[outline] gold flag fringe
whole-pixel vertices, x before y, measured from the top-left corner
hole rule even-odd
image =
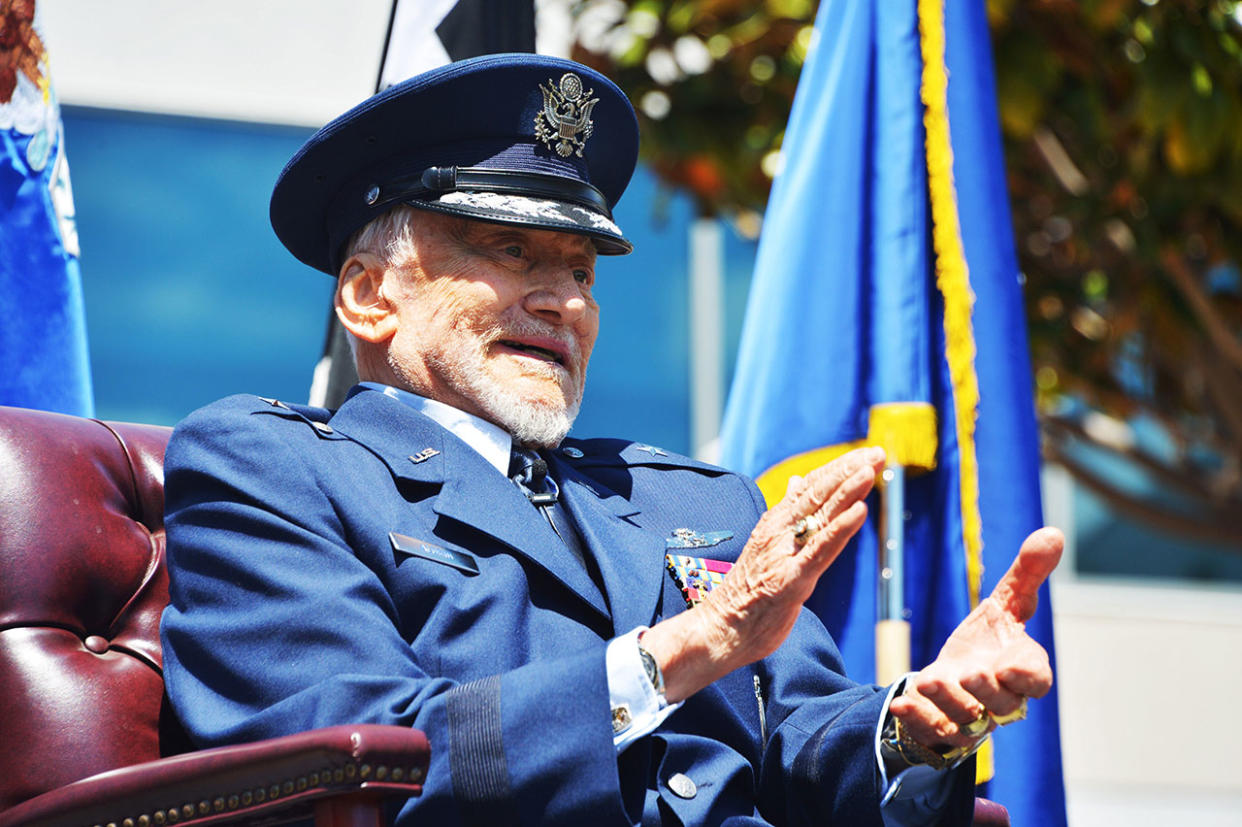
[[[948,73],[945,62],[944,0],[918,0],[918,13],[923,64],[921,96],[925,108],[924,119],[928,181],[933,225],[936,283],[943,297],[946,355],[952,384],[959,453],[959,479],[963,532],[970,607],[979,605],[982,577],[982,525],[979,503],[978,466],[974,432],[978,415],[979,387],[974,364],[976,352],[972,321],[974,300],[961,235],[952,165],[953,161],[947,102]],[[977,757],[976,783],[991,779],[993,772],[990,740]]]

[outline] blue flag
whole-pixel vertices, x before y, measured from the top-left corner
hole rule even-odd
[[[34,3],[5,4],[5,64],[0,70],[0,268],[0,404],[43,409],[86,416],[93,415],[93,401],[88,360],[76,230],[59,107],[50,83],[47,56]]]
[[[868,0],[826,0],[819,9],[814,46],[804,67],[783,145],[784,160],[766,211],[735,376],[722,429],[722,462],[757,478],[770,504],[783,496],[787,481],[860,444],[880,444],[905,469],[904,602],[911,628],[911,661],[915,669],[933,660],[945,638],[1005,572],[1026,535],[1040,526],[1039,456],[1021,292],[1007,199],[984,0],[931,0],[875,3]],[[987,794],[1009,808],[1014,824],[1066,824],[1055,691],[1031,705],[1028,720],[999,730],[978,763]],[[874,516],[822,579],[808,605],[822,618],[842,649],[851,676],[874,680],[877,607],[877,532]],[[1028,631],[1052,654],[1051,613],[1046,586]]]

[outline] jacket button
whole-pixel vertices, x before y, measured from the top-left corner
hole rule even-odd
[[[668,779],[667,784],[670,790],[679,797],[685,799],[692,799],[697,793],[697,786],[688,776],[682,773],[676,773]]]

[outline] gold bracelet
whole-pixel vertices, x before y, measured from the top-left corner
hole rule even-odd
[[[988,737],[985,733],[969,745],[952,748],[944,752],[937,751],[917,741],[904,730],[899,719],[893,716],[894,730],[891,738],[886,739],[887,745],[897,753],[903,761],[910,765],[926,765],[938,770],[955,768],[976,752]]]

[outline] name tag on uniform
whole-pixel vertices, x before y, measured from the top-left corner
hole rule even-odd
[[[476,560],[468,554],[394,532],[389,532],[389,538],[395,553],[421,558],[446,565],[472,575],[477,575],[479,570]]]

